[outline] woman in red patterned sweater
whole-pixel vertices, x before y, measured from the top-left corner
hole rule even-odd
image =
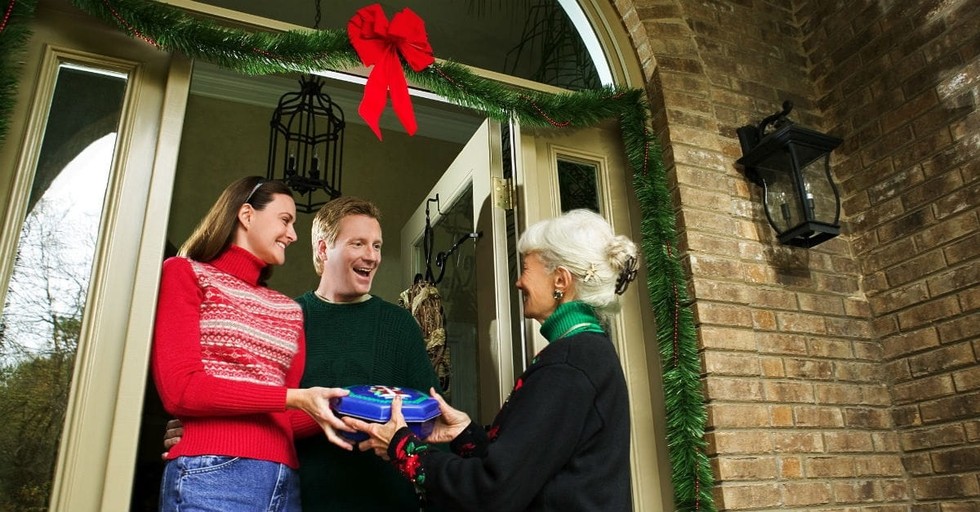
[[[348,429],[330,412],[329,399],[345,395],[347,391],[334,388],[298,388],[305,361],[302,309],[291,298],[263,286],[272,265],[284,264],[286,247],[295,241],[295,204],[285,183],[248,176],[229,185],[181,249],[178,256],[164,261],[157,309],[152,358],[153,376],[164,407],[183,422],[184,432],[181,442],[168,452],[161,492],[160,510],[260,510],[300,512],[297,461],[293,437],[324,431],[335,444],[350,449],[350,445],[336,434],[335,429]]]

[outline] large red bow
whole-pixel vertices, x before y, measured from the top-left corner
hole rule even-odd
[[[392,107],[407,132],[412,135],[416,132],[417,126],[408,91],[407,83],[400,64],[399,53],[414,70],[419,72],[434,62],[433,52],[427,38],[423,22],[420,17],[408,8],[403,9],[392,18],[390,25],[380,5],[374,4],[358,10],[348,23],[348,33],[351,43],[365,66],[375,65],[368,78],[358,112],[372,129],[378,138],[382,138],[378,124],[387,100],[387,92],[391,91]]]

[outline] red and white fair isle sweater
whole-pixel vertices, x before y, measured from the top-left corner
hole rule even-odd
[[[235,456],[284,463],[296,469],[298,462],[293,442],[295,435],[310,435],[318,430],[316,423],[303,411],[285,409],[287,388],[298,388],[305,361],[302,309],[291,298],[258,284],[259,273],[266,264],[246,250],[233,245],[212,262],[202,263],[180,257],[166,259],[163,265],[152,354],[152,369],[157,389],[166,410],[183,421],[184,433],[180,442],[170,450],[168,457],[203,455]]]

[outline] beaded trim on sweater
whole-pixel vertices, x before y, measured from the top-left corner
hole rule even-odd
[[[201,306],[201,318],[200,322],[202,359],[205,371],[213,376],[231,380],[278,386],[285,385],[285,376],[298,349],[299,336],[303,323],[302,311],[296,303],[286,296],[267,288],[244,281],[238,276],[224,272],[210,264],[190,261],[204,296]]]

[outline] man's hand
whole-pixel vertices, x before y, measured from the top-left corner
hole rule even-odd
[[[166,425],[166,429],[163,438],[164,451],[161,455],[162,459],[166,460],[170,449],[178,443],[182,437],[183,433],[183,429],[181,421],[175,418],[168,421]]]

